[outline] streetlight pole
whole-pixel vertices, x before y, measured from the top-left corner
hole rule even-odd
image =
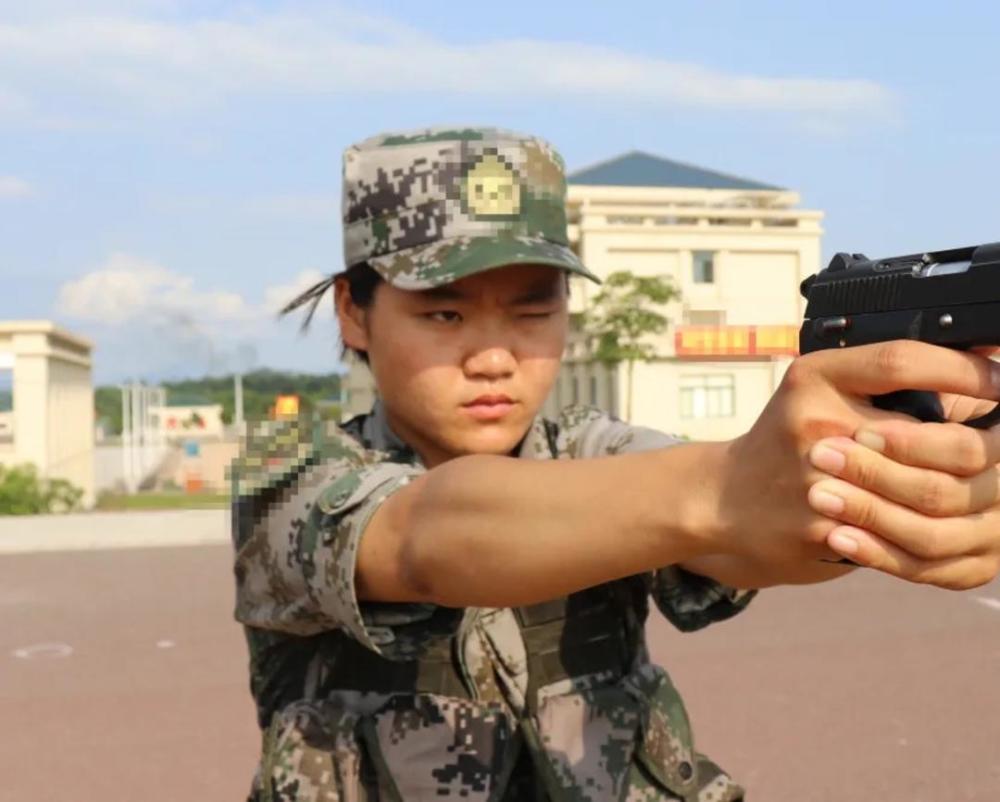
[[[243,433],[244,421],[243,388],[243,377],[241,372],[234,373],[234,415],[237,433],[237,437],[241,437]]]

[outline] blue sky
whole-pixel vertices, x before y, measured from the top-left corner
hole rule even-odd
[[[276,321],[272,308],[309,278],[340,268],[339,195],[340,153],[347,144],[380,131],[442,123],[484,123],[528,131],[552,140],[573,170],[635,148],[798,190],[806,207],[825,211],[824,255],[844,249],[882,255],[1000,240],[1000,180],[997,40],[1000,10],[993,4],[711,2],[528,3],[381,2],[232,2],[0,1],[0,319],[50,318],[95,340],[95,380],[189,376],[257,366],[322,371],[337,367],[336,331],[328,310],[304,339],[292,320]]]

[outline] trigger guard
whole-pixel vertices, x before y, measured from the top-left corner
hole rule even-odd
[[[987,429],[1000,422],[1000,402],[994,409],[980,417],[960,422],[967,426],[978,429]]]
[[[1000,423],[1000,402],[993,410],[979,417],[963,421],[951,421],[945,417],[937,394],[926,391],[903,390],[872,397],[872,403],[876,408],[905,414],[924,422],[934,422],[938,423],[957,422],[975,429],[986,429]]]
[[[947,422],[938,395],[930,391],[901,390],[872,397],[872,404],[877,408],[888,411],[904,414],[923,422],[931,422],[940,423]]]

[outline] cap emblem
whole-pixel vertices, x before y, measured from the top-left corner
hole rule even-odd
[[[463,200],[469,214],[476,219],[492,220],[516,217],[520,213],[522,188],[513,169],[502,157],[487,152],[467,172],[464,181]]]

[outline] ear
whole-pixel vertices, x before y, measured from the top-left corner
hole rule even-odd
[[[334,304],[342,340],[345,346],[360,351],[367,351],[369,346],[368,339],[367,314],[366,310],[354,303],[351,297],[347,279],[336,279],[334,286]]]

